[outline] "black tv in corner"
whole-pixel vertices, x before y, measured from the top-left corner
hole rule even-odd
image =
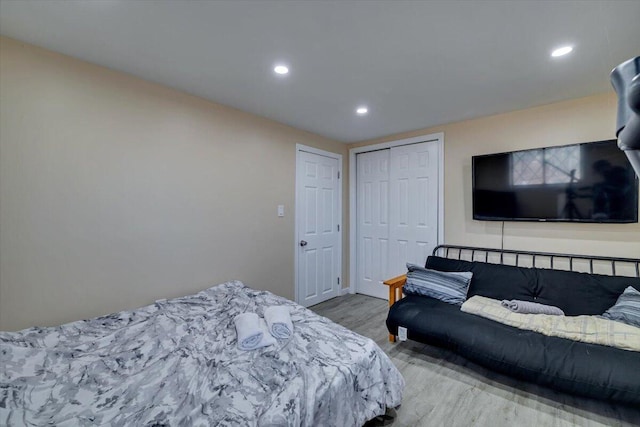
[[[473,195],[473,218],[477,220],[498,221],[544,221],[598,223],[638,223],[638,180],[629,161],[623,152],[617,148],[616,140],[609,140],[476,156],[472,157]]]

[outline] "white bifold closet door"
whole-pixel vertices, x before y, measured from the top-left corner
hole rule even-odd
[[[357,278],[356,283],[356,291],[363,294],[380,297],[384,297],[383,281],[390,277],[388,272],[389,236],[389,181],[390,177],[389,170],[390,159],[388,150],[382,150],[358,154],[356,158],[357,188],[356,215],[357,221],[356,240],[356,252],[357,256],[356,265]]]
[[[356,292],[382,298],[388,298],[388,289],[381,283],[387,278],[406,273],[406,262],[424,265],[426,258],[437,244],[438,228],[438,142],[426,142],[359,154],[356,159],[357,177],[357,223],[356,238],[357,267]]]
[[[438,229],[438,170],[437,151],[438,147],[436,141],[390,148],[390,233],[389,273],[393,276],[405,273],[408,262],[424,266],[427,257],[437,245]]]

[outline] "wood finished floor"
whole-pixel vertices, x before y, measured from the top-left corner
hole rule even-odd
[[[345,295],[311,307],[313,311],[375,341],[387,354],[405,378],[406,386],[402,405],[396,412],[392,426],[506,426],[510,427],[575,426],[640,426],[640,408],[614,404],[560,393],[544,387],[521,381],[490,371],[447,350],[410,341],[390,344],[385,323],[388,307],[387,301],[362,295]]]

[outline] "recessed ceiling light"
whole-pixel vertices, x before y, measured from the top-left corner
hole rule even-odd
[[[554,57],[558,57],[566,55],[572,51],[573,50],[573,46],[563,46],[552,51],[551,56]]]
[[[281,65],[276,65],[274,68],[274,72],[277,74],[281,75],[285,75],[289,73],[289,69],[287,66],[283,65],[279,64]]]
[[[366,115],[368,112],[368,108],[365,106],[360,106],[356,109],[356,113],[359,115]]]

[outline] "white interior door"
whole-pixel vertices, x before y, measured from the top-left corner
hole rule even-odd
[[[422,143],[393,147],[390,151],[390,186],[391,202],[389,240],[389,272],[391,277],[406,273],[406,262],[424,266],[427,257],[437,245],[438,232],[438,142],[427,142]]]
[[[300,304],[308,307],[339,295],[340,286],[341,256],[340,222],[339,159],[304,151],[298,151],[297,168],[296,222],[297,230],[297,299]]]
[[[386,279],[406,273],[406,262],[424,265],[426,259],[438,242],[438,143],[434,141],[394,147],[377,151],[361,153],[356,156],[356,279],[356,292],[387,299],[389,290],[381,283]]]
[[[389,228],[389,180],[390,176],[389,165],[389,149],[358,154],[356,159],[357,177],[357,263],[356,292],[386,299],[387,291],[381,281],[388,279]]]

